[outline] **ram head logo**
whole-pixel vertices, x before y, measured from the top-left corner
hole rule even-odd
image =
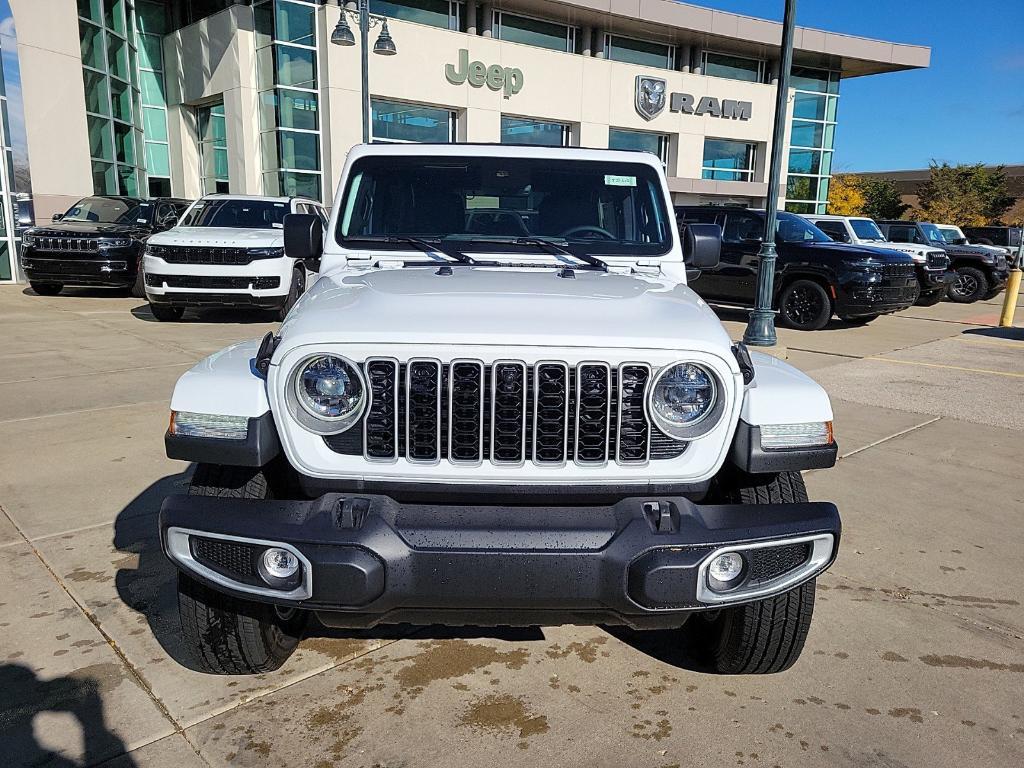
[[[667,84],[664,79],[642,76],[637,76],[636,81],[635,104],[638,113],[646,120],[651,120],[663,111],[666,104],[666,94]]]

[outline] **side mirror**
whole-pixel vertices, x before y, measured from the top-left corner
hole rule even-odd
[[[689,223],[681,226],[680,233],[682,241],[684,260],[686,265],[695,269],[714,269],[719,265],[722,235],[722,229],[718,224]]]
[[[52,216],[52,221],[56,222],[61,220],[62,218],[63,220],[64,214],[62,213],[54,213]]]
[[[172,212],[162,218],[157,222],[157,226],[166,229],[174,228],[178,220],[178,215]]]
[[[319,271],[321,258],[323,254],[323,221],[315,214],[287,214],[284,218],[284,245],[286,255],[304,262],[311,271]]]

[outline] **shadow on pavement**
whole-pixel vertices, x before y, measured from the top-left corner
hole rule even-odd
[[[962,331],[966,335],[975,335],[1015,341],[1024,341],[1024,328],[1018,327],[1007,328],[997,327],[986,327],[984,328],[973,328]]]
[[[238,308],[234,309],[224,308],[215,308],[211,309],[188,309],[183,316],[177,323],[225,323],[248,324],[276,322],[276,315],[269,310]],[[144,322],[159,323],[152,313],[147,302],[129,310],[133,317]]]
[[[732,307],[723,306],[708,302],[709,304],[720,320],[742,323],[748,323],[751,310]],[[848,323],[833,317],[824,328],[820,329],[822,331],[842,330],[852,328],[863,327],[864,323]],[[776,315],[775,328],[783,328],[784,326],[779,322],[778,315]],[[817,333],[817,331],[807,333]]]
[[[32,670],[21,664],[0,663],[0,741],[3,745],[3,758],[6,765],[51,766],[59,768],[74,768],[93,765],[121,754],[120,766],[136,766],[121,739],[107,728],[102,698],[104,687],[109,681],[91,675],[88,668],[50,680],[40,680]],[[36,740],[34,722],[35,717],[43,712],[65,713],[73,716],[81,731],[82,763],[45,747]]]

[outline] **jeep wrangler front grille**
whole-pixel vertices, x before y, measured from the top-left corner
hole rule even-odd
[[[392,358],[370,358],[362,365],[371,398],[361,428],[323,438],[335,453],[363,456],[370,461],[393,461],[401,458],[420,463],[448,462],[466,464],[520,465],[527,462],[554,467],[571,461],[579,465],[600,465],[613,461],[621,465],[641,465],[650,460],[677,458],[685,451],[686,443],[672,440],[649,422],[644,405],[652,371],[646,364],[628,363],[615,367],[603,362],[586,362],[574,367],[560,361],[542,361],[532,366],[517,360],[501,360],[489,365],[476,360],[455,360],[447,364],[435,359],[412,359],[405,363]]]

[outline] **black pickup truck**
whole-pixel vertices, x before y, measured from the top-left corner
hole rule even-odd
[[[98,286],[130,289],[133,296],[143,298],[145,294],[140,268],[146,239],[152,234],[170,228],[187,207],[188,201],[169,198],[147,199],[116,196],[91,196],[78,201],[66,213],[55,215],[52,224],[27,230],[23,235],[21,264],[32,288],[37,294],[51,296],[60,293],[64,286]]]
[[[991,298],[1000,292],[1005,286],[1009,276],[1009,267],[1006,257],[997,253],[989,247],[966,244],[953,244],[944,239],[937,226],[932,223],[896,220],[877,222],[887,240],[898,243],[912,243],[938,247],[945,250],[950,260],[950,267],[956,274],[956,281],[949,286],[947,298],[958,303],[972,303],[979,300]]]
[[[834,314],[845,322],[860,324],[871,321],[880,315],[903,310],[914,304],[920,291],[912,256],[884,249],[835,242],[811,223],[794,214],[779,212],[776,238],[777,257],[773,303],[784,325],[801,330],[816,330],[824,328]],[[751,307],[755,299],[759,258],[765,213],[758,210],[701,206],[676,206],[678,223],[716,223],[723,231],[720,265],[715,269],[703,271],[692,288],[707,301]]]

